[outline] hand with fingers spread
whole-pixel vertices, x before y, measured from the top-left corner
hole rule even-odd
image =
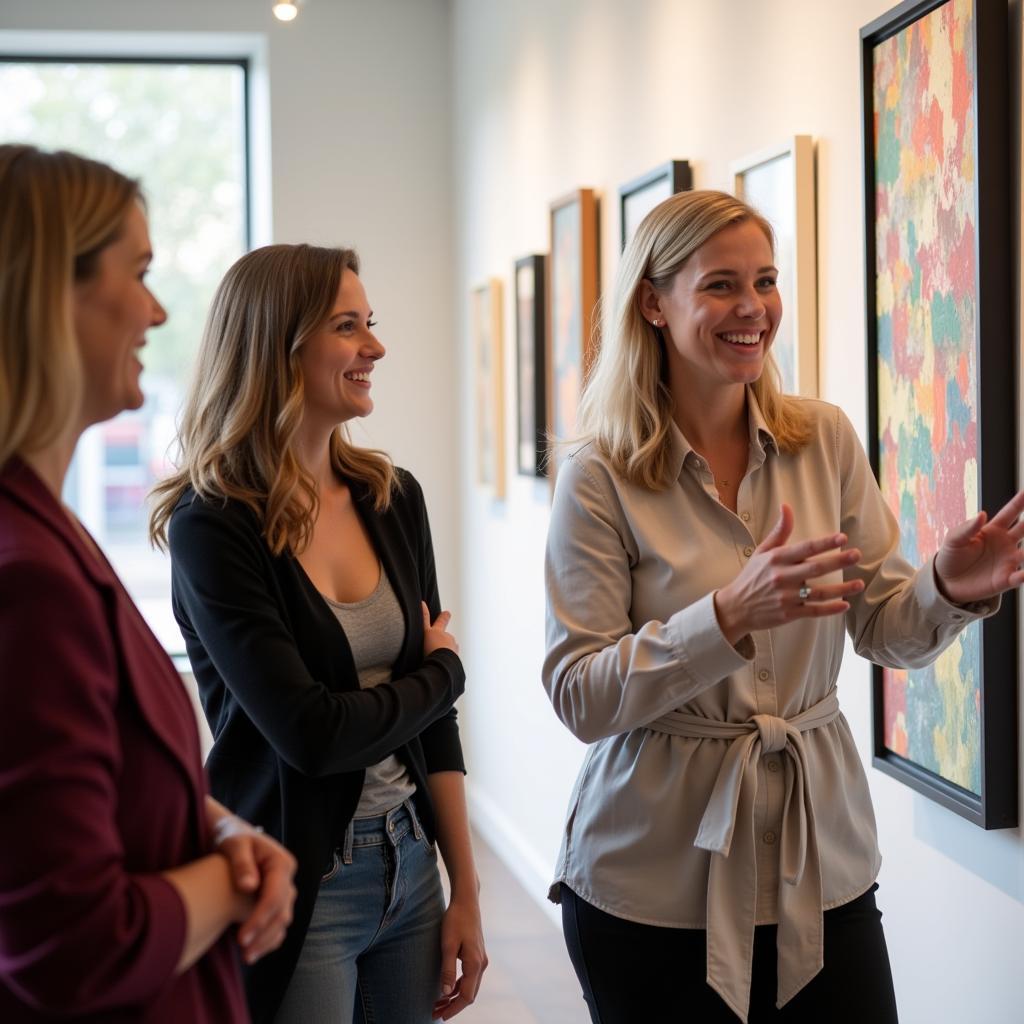
[[[790,505],[782,504],[779,521],[756,549],[736,579],[715,593],[715,609],[723,634],[732,645],[752,631],[772,628],[800,618],[819,617],[844,613],[850,607],[845,598],[862,590],[864,585],[859,579],[832,584],[814,584],[815,579],[845,569],[859,562],[860,552],[856,549],[841,550],[848,538],[840,533],[787,545],[795,521]]]
[[[935,558],[935,570],[940,589],[951,602],[963,605],[992,598],[1006,590],[1024,584],[1024,553],[1019,546],[1024,537],[1024,491],[1020,491],[989,521],[984,511],[949,532]]]
[[[425,658],[438,649],[447,649],[459,654],[459,646],[454,636],[446,630],[451,620],[451,611],[442,611],[435,621],[431,623],[429,609],[425,602],[421,602],[421,608],[423,619],[424,640],[423,645],[423,654]]]

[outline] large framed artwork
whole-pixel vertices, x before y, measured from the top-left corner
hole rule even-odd
[[[869,453],[883,493],[900,525],[902,553],[916,566],[929,559],[951,527],[985,509],[994,514],[1015,491],[1014,359],[1011,308],[1007,118],[1007,10],[1005,0],[917,0],[901,5],[861,30],[864,151],[868,353]],[[875,668],[873,686],[874,766],[984,828],[1007,828],[1017,824],[1016,599],[1008,593],[997,615],[969,626],[931,667],[909,671]]]
[[[771,222],[776,235],[776,260],[779,270],[779,285],[783,306],[783,317],[771,350],[782,376],[783,391],[815,398],[818,392],[816,200],[813,138],[797,134],[780,145],[738,160],[732,164],[734,194],[749,203]]]
[[[517,260],[514,266],[514,291],[516,334],[517,420],[516,430],[517,452],[517,469],[520,474],[539,477],[545,475],[546,438],[545,321],[545,288],[546,258],[543,254],[533,254]]]
[[[566,452],[559,443],[573,439],[578,434],[576,418],[584,381],[596,350],[594,334],[596,305],[598,297],[598,215],[595,195],[592,189],[579,189],[552,204],[550,211],[549,299],[548,304],[548,427],[552,440],[547,466],[552,483]]]
[[[692,172],[689,162],[684,160],[671,160],[620,187],[619,192],[620,222],[620,246],[624,250],[640,222],[648,212],[665,199],[678,192],[692,189]]]
[[[502,287],[500,279],[494,278],[471,291],[471,335],[474,352],[476,421],[476,445],[477,483],[491,490],[495,498],[503,498],[505,491],[504,442],[504,402],[502,327]]]

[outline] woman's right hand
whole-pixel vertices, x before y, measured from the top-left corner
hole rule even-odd
[[[736,579],[716,592],[714,602],[719,624],[727,640],[732,644],[753,631],[773,628],[800,618],[843,614],[850,607],[845,597],[863,591],[863,581],[854,580],[833,584],[813,585],[811,581],[857,564],[861,556],[858,549],[839,550],[847,543],[847,535],[839,533],[790,545],[785,545],[793,529],[793,513],[790,505],[782,504],[780,520],[756,549]],[[811,591],[802,599],[799,590],[806,585]]]
[[[423,628],[424,632],[423,651],[424,659],[438,649],[447,649],[457,654],[459,653],[459,646],[454,636],[446,630],[452,616],[449,611],[442,611],[435,621],[431,623],[429,609],[425,602],[421,602],[421,609],[423,617]]]

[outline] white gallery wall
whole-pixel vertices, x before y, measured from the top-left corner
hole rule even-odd
[[[888,0],[782,0],[771,4],[756,0],[453,0],[456,288],[461,344],[462,641],[470,679],[465,706],[475,817],[534,894],[543,894],[555,861],[565,807],[583,749],[557,722],[538,681],[543,649],[543,550],[549,503],[547,486],[509,471],[507,498],[497,503],[474,484],[474,410],[467,322],[469,289],[495,274],[505,281],[506,464],[514,468],[512,262],[518,256],[548,250],[548,203],[579,186],[601,190],[601,284],[609,289],[617,260],[617,186],[673,157],[692,161],[696,187],[730,187],[729,162],[804,132],[817,139],[821,396],[842,406],[863,435],[866,429],[865,337],[860,114],[859,29],[894,5]],[[1019,830],[986,833],[873,769],[869,769],[884,859],[880,893],[904,1024],[968,1021],[1008,1024],[1024,1019],[1019,981],[1024,935],[1024,843]],[[848,653],[840,684],[841,699],[866,763],[870,763],[869,667]],[[1015,123],[1020,123],[1020,2],[1010,4]]]
[[[253,241],[354,245],[363,257],[363,279],[388,353],[375,374],[375,412],[355,433],[361,441],[389,450],[397,462],[412,469],[423,484],[431,514],[443,597],[453,600],[457,584],[456,405],[453,400],[455,343],[452,330],[450,74],[448,9],[445,0],[309,0],[294,23],[284,24],[272,17],[270,0],[0,0],[0,55],[32,48],[40,55],[55,39],[66,52],[160,52],[184,57],[214,53],[231,56],[257,51],[252,83],[255,101],[253,175],[257,188]]]
[[[514,463],[511,268],[515,257],[548,249],[548,202],[575,188],[589,185],[602,191],[602,285],[610,286],[617,253],[617,185],[670,158],[690,159],[698,187],[728,187],[730,161],[805,132],[817,138],[821,396],[842,405],[864,436],[866,410],[858,29],[891,7],[893,0],[418,0],[309,0],[294,24],[276,23],[265,0],[0,0],[0,53],[11,32],[171,33],[181,55],[180,33],[220,33],[258,38],[257,101],[264,104],[270,135],[258,139],[258,240],[356,244],[364,258],[364,278],[390,352],[376,377],[376,410],[360,437],[388,449],[423,481],[431,511],[441,583],[470,674],[463,719],[475,815],[486,833],[539,900],[551,875],[568,795],[584,749],[555,719],[538,680],[543,648],[543,551],[549,500],[547,484],[508,473],[507,499],[497,503],[474,485],[474,412],[468,330],[469,288],[496,274],[505,281],[506,464]],[[904,1024],[1007,1024],[1021,1020],[1018,978],[1024,939],[1024,844],[1019,830],[987,834],[870,768],[884,859],[880,891]],[[870,759],[869,671],[850,655],[841,680],[841,699],[866,761]],[[1009,4],[1016,123],[1020,120],[1021,0]]]

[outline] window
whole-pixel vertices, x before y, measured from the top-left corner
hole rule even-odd
[[[148,282],[170,315],[167,324],[150,332],[143,352],[145,405],[89,430],[81,439],[63,495],[101,545],[159,639],[170,653],[182,652],[183,643],[170,609],[170,569],[167,557],[150,549],[147,539],[147,491],[170,468],[177,417],[189,379],[210,298],[223,273],[249,246],[248,188],[247,62],[238,60],[25,59],[0,57],[0,139],[31,143],[47,149],[65,148],[105,161],[143,182],[155,257]]]

